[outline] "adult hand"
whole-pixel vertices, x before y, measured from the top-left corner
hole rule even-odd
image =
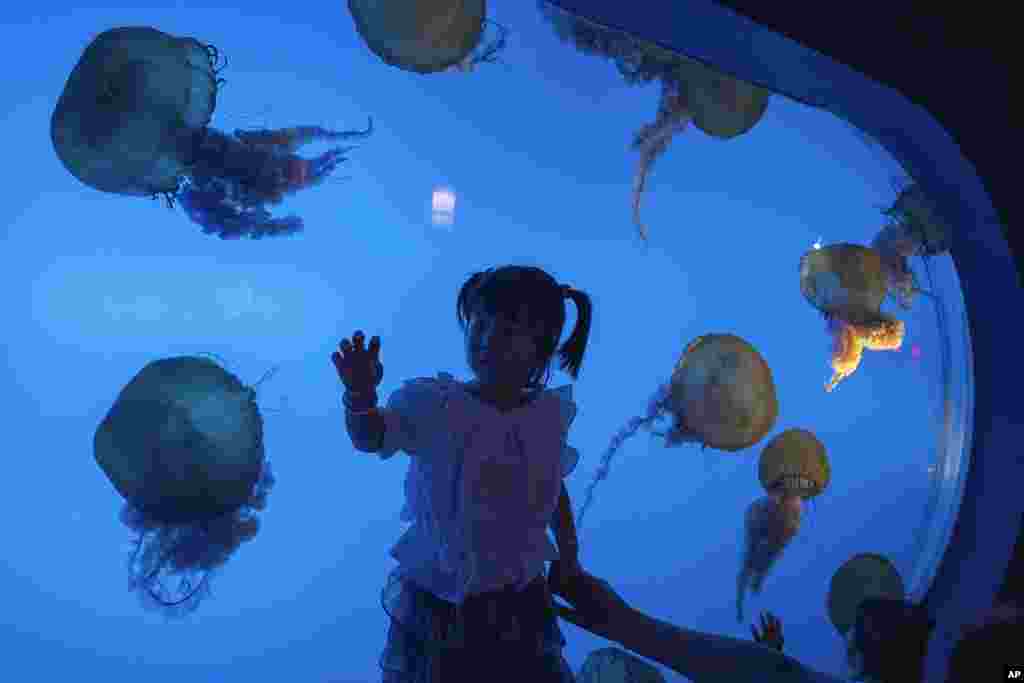
[[[755,641],[759,643],[773,648],[782,653],[784,640],[781,621],[768,611],[761,614],[761,629],[760,633],[755,625],[751,625],[751,630]]]

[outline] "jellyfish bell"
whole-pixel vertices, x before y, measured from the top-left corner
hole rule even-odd
[[[689,344],[675,367],[663,406],[674,418],[673,428],[665,434],[667,447],[695,440],[707,447],[725,451],[738,451],[749,447],[761,440],[772,428],[778,416],[778,403],[770,366],[749,342],[733,334],[708,334],[697,338]]]
[[[138,535],[131,564],[132,582],[146,604],[158,607],[173,617],[194,610],[209,589],[208,578],[241,544],[254,538],[260,524],[254,513],[263,509],[274,480],[264,453],[262,420],[253,390],[208,358],[189,356],[160,359],[146,365],[121,391],[94,435],[94,459],[125,501],[121,520]],[[163,584],[164,578],[178,577],[178,598]]]
[[[71,174],[89,187],[105,192],[136,197],[175,192],[185,170],[190,131],[207,126],[215,110],[218,85],[215,49],[192,38],[178,38],[149,27],[120,27],[103,32],[88,45],[68,78],[51,118],[51,140],[59,160]],[[137,115],[144,109],[150,116]]]
[[[767,89],[751,84],[715,70],[694,60],[687,60],[692,64],[687,71],[687,84],[689,91],[689,105],[695,127],[708,135],[721,140],[731,139],[750,131],[763,117],[769,103],[770,93]]]
[[[924,193],[919,184],[911,182],[902,189],[891,207],[884,213],[898,222],[914,245],[916,253],[929,256],[937,255],[949,251],[952,232],[948,223],[940,216],[933,203]]]
[[[906,591],[902,577],[890,560],[880,554],[870,553],[861,553],[851,558],[840,567],[832,577],[826,599],[826,609],[831,622],[841,636],[845,637],[856,622],[858,606],[866,599],[877,598],[901,600],[905,599]]]
[[[359,34],[371,51],[387,64],[413,73],[428,74],[453,69],[470,72],[477,63],[493,60],[493,56],[504,44],[504,32],[491,44],[483,47],[482,54],[473,55],[481,47],[487,16],[487,0],[348,0],[349,10]]]
[[[855,244],[841,243],[810,250],[801,257],[799,270],[801,291],[806,300],[825,315],[837,316],[847,322],[855,324],[865,322],[877,315],[888,290],[881,257],[877,250]]]
[[[824,446],[811,431],[798,428],[790,428],[773,437],[764,448],[760,457],[758,474],[761,485],[768,494],[780,498],[795,498],[799,501],[814,498],[826,489],[830,481],[830,466]]]

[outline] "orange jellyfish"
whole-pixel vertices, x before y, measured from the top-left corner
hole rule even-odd
[[[900,600],[905,598],[905,586],[902,578],[891,561],[877,553],[862,553],[856,555],[844,563],[836,572],[831,579],[826,601],[826,609],[831,622],[841,636],[845,638],[850,634],[856,621],[858,606],[865,600],[871,598],[893,599]]]
[[[770,94],[767,90],[723,74],[696,61],[659,49],[651,51],[659,55],[668,55],[676,64],[670,75],[662,79],[662,89],[655,121],[645,125],[635,134],[632,146],[640,154],[634,180],[632,203],[633,219],[643,240],[647,240],[647,230],[640,218],[641,197],[645,189],[648,175],[654,163],[667,149],[673,137],[684,130],[689,122],[706,134],[721,140],[727,140],[748,132],[763,116],[767,107]]]
[[[700,443],[702,447],[731,452],[740,451],[757,443],[771,430],[778,416],[778,401],[770,367],[751,344],[738,336],[723,333],[699,336],[688,345],[674,368],[670,381],[660,386],[650,398],[646,415],[632,418],[624,428],[614,435],[588,488],[578,516],[578,527],[582,527],[583,518],[593,499],[593,492],[598,482],[608,477],[611,459],[627,438],[633,436],[641,427],[651,429],[654,423],[665,416],[673,420],[666,432],[652,432],[663,438],[667,448],[687,443]]]
[[[209,359],[198,357],[175,357],[150,362],[123,388],[94,435],[94,459],[125,501],[121,514],[122,523],[137,534],[129,566],[132,586],[146,607],[157,608],[168,616],[181,616],[192,611],[209,592],[210,577],[244,543],[254,539],[260,525],[255,513],[264,509],[274,479],[264,452],[263,425],[253,388],[244,386],[237,378]],[[176,590],[164,584],[170,578],[177,578]]]
[[[825,390],[829,392],[858,368],[864,350],[899,350],[906,330],[903,322],[879,310],[889,290],[881,255],[878,250],[859,245],[842,243],[810,250],[800,258],[800,286],[804,297],[823,314],[826,320],[826,329],[832,340],[831,354],[832,378],[825,384]]]
[[[764,581],[783,551],[799,530],[802,518],[803,501],[819,495],[830,483],[830,467],[824,445],[809,431],[792,427],[775,436],[764,448],[759,461],[759,478],[767,496],[752,502],[745,514],[743,556],[737,580],[737,614],[739,621],[744,621],[743,606],[746,592],[760,593]]]
[[[497,56],[505,46],[507,33],[506,29],[487,20],[486,0],[348,0],[348,7],[358,32],[371,51],[387,64],[409,72],[428,74],[448,70],[471,71],[479,64],[497,61]],[[491,40],[483,41],[483,35],[487,24],[493,25],[499,34]]]

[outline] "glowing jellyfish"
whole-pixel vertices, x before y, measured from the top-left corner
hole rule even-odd
[[[612,647],[608,647],[593,651],[588,655],[576,679],[578,683],[665,683],[666,679],[656,667],[621,649]]]
[[[612,438],[611,443],[604,453],[594,479],[589,486],[579,514],[578,526],[582,527],[583,517],[591,502],[596,484],[608,476],[611,459],[627,438],[633,436],[641,427],[650,429],[655,422],[664,417],[671,417],[672,423],[667,431],[653,433],[664,438],[665,446],[674,447],[686,443],[699,443],[703,447],[732,452],[747,448],[758,442],[771,430],[778,416],[778,403],[771,371],[763,357],[746,340],[731,334],[707,334],[697,338],[688,345],[674,368],[670,381],[660,386],[651,398],[645,416],[634,418]]]
[[[858,607],[862,601],[871,598],[893,599],[900,600],[905,599],[905,586],[902,578],[891,561],[881,555],[873,553],[861,553],[853,557],[842,565],[832,577],[826,600],[826,608],[830,620],[841,636],[845,637],[856,621]]]
[[[852,324],[844,322],[838,316],[826,318],[826,328],[832,338],[830,363],[833,369],[833,375],[824,387],[830,393],[840,382],[854,373],[859,366],[864,349],[879,351],[893,351],[901,349],[905,333],[905,324],[900,320],[886,314],[878,313],[873,320],[866,321],[862,324]]]
[[[332,131],[312,125],[275,130],[236,131],[232,136],[209,127],[221,82],[218,50],[193,38],[178,38],[148,27],[120,27],[103,32],[88,45],[68,78],[51,118],[51,138],[57,156],[68,171],[84,184],[103,192],[131,196],[164,197],[169,207],[179,201],[189,218],[208,232],[226,239],[294,234],[304,227],[300,217],[274,218],[266,207],[280,202],[284,196],[318,184],[335,170],[351,147],[338,147],[310,160],[295,155],[298,148],[313,141],[332,141],[369,136],[373,124],[365,131]]]
[[[752,502],[745,514],[743,556],[737,580],[737,617],[743,622],[743,602],[748,589],[755,594],[760,592],[765,579],[783,551],[800,529],[804,501],[819,495],[830,483],[830,467],[824,446],[810,431],[792,428],[782,432],[769,441],[762,452],[759,464],[759,479],[768,496]]]
[[[433,189],[431,205],[432,223],[436,226],[451,227],[454,222],[454,215],[456,200],[456,195],[452,188],[443,186]]]
[[[193,611],[208,593],[211,573],[224,564],[241,544],[253,539],[260,525],[255,513],[263,509],[274,480],[264,453],[262,421],[253,390],[209,359],[198,357],[173,357],[148,363],[122,390],[94,435],[94,458],[125,502],[121,515],[122,522],[138,534],[130,564],[133,586],[146,606],[158,608],[171,617]],[[177,590],[167,588],[164,581],[177,577]]]
[[[905,329],[903,322],[879,311],[889,289],[881,254],[875,249],[853,244],[836,244],[810,250],[800,258],[800,285],[804,298],[822,313],[826,320],[826,330],[831,338],[831,361],[833,376],[824,388],[830,392],[844,379],[852,374],[859,366],[864,349],[875,350],[898,350],[902,345]]]
[[[348,0],[348,7],[358,32],[371,51],[387,64],[403,70],[423,74],[433,73],[451,69],[470,72],[477,64],[496,61],[497,55],[504,47],[507,33],[504,28],[494,24],[499,34],[492,40],[483,42],[487,13],[486,0]]]

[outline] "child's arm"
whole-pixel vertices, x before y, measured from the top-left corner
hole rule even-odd
[[[345,418],[347,430],[353,445],[357,450],[368,453],[376,453],[382,447],[385,428],[385,421],[381,409],[374,409],[366,413],[358,414],[345,410]]]
[[[563,480],[556,509],[551,523],[559,551],[559,562],[566,568],[578,568],[578,543],[571,505],[567,490]]]

